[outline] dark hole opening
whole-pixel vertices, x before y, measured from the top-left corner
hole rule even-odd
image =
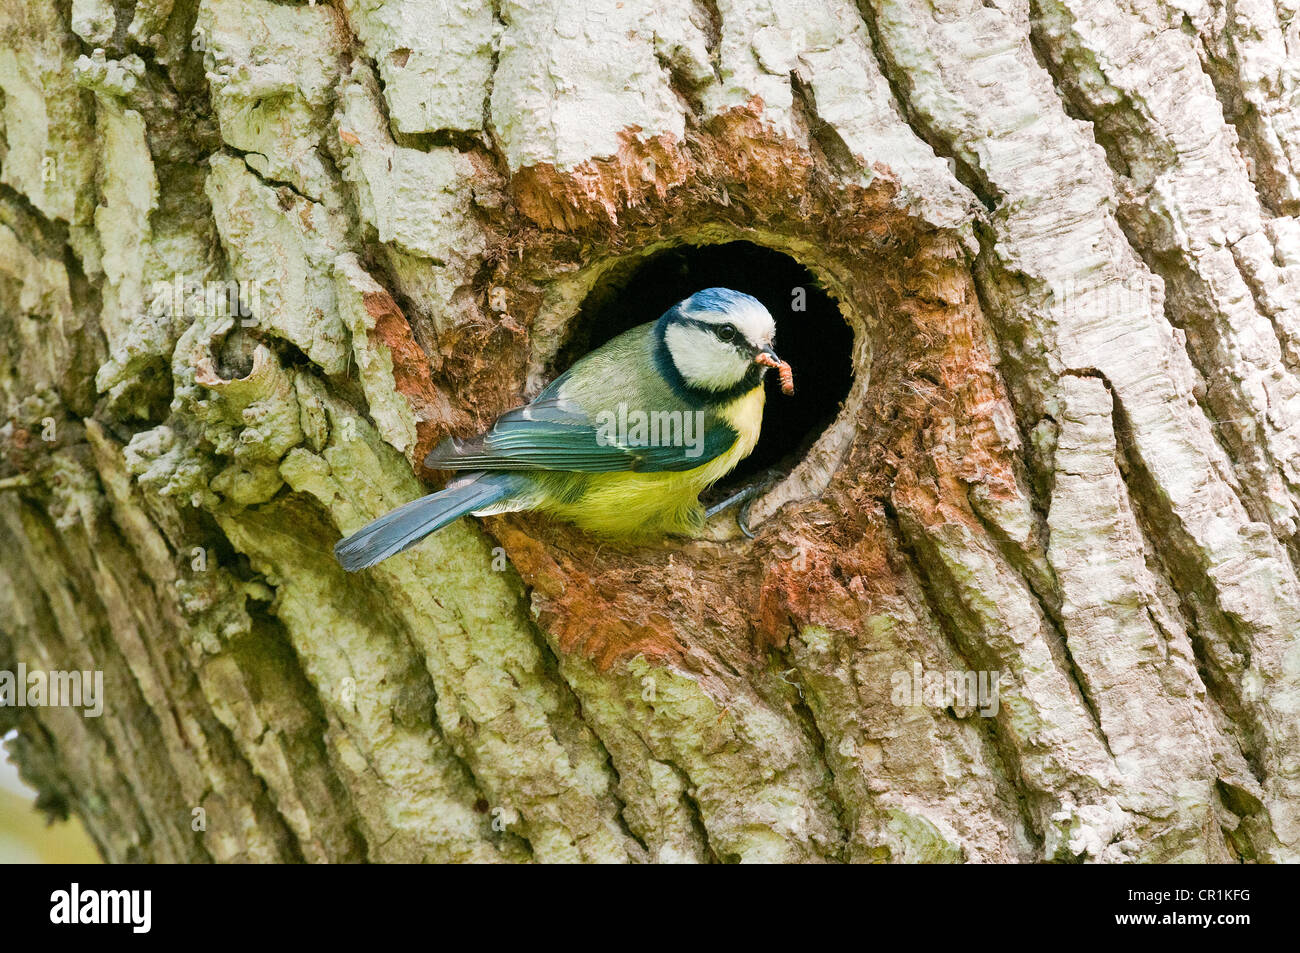
[[[776,474],[790,471],[837,414],[851,387],[853,334],[834,301],[818,286],[810,270],[785,254],[743,240],[720,245],[676,247],[632,262],[607,274],[588,296],[555,363],[556,371],[565,369],[579,357],[632,327],[655,320],[675,303],[704,288],[722,286],[758,297],[774,316],[777,329],[775,350],[794,370],[795,394],[781,395],[776,372],[766,375],[767,398],[760,439],[752,454],[708,495],[715,500],[769,468]],[[802,288],[802,303],[795,292]],[[793,310],[801,302],[805,310]]]

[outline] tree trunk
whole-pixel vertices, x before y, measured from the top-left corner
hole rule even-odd
[[[102,671],[103,716],[68,707],[0,707],[0,729],[48,811],[77,813],[109,861],[1300,861],[1300,20],[1294,0],[928,0],[617,0],[400,0],[294,4],[249,0],[0,0],[0,447],[0,670]],[[841,409],[798,458],[770,471],[746,540],[720,516],[709,539],[616,547],[531,515],[462,520],[375,569],[348,576],[331,556],[334,541],[437,482],[417,464],[442,436],[473,434],[538,392],[591,307],[657,254],[742,241],[787,255],[809,270],[852,330],[853,381]],[[780,334],[800,335],[794,306]]]

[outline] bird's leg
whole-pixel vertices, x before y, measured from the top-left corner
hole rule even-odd
[[[744,504],[737,514],[737,524],[743,534],[750,539],[755,538],[747,524],[747,515],[754,498],[760,489],[757,485],[752,485],[739,491],[704,511],[706,521],[719,513],[739,504]]]

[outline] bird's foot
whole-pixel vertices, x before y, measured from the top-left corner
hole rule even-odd
[[[737,524],[743,534],[748,538],[753,539],[754,535],[750,530],[747,523],[748,512],[759,490],[758,485],[752,485],[741,490],[706,510],[705,517],[706,521],[719,513],[739,504],[743,504],[737,513]]]

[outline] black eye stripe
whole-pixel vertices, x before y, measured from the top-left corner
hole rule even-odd
[[[728,322],[721,324],[683,316],[677,316],[672,319],[672,323],[693,327],[710,332],[724,341],[733,342],[739,338],[743,339],[735,325]],[[731,337],[723,337],[721,332],[725,328],[730,328],[732,332]]]

